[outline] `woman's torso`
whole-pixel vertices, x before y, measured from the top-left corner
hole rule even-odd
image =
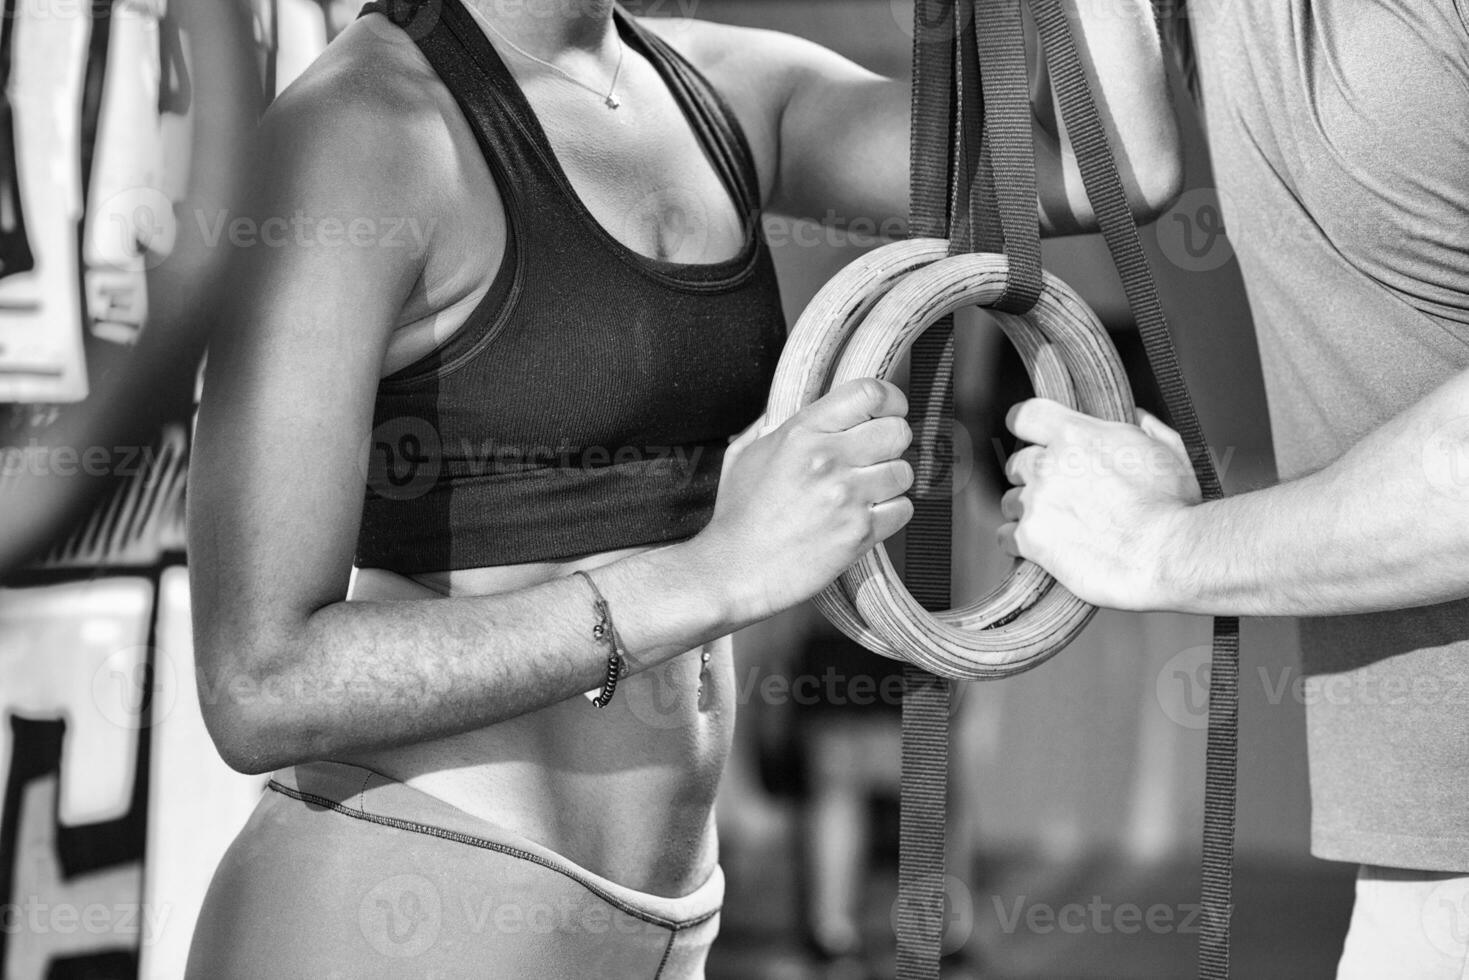
[[[343,759],[381,772],[539,841],[598,873],[632,887],[665,894],[685,894],[706,878],[716,858],[711,825],[712,804],[731,738],[735,698],[730,643],[724,638],[624,680],[611,706],[599,711],[580,695],[533,713],[459,736]],[[657,69],[630,47],[621,78],[622,107],[612,112],[590,94],[505,57],[586,215],[626,250],[667,262],[706,264],[729,260],[746,247],[752,215],[742,214]],[[505,206],[474,135],[451,95],[434,79],[463,193],[448,225],[438,229],[420,281],[391,340],[382,373],[386,377],[423,358],[459,330],[489,288],[507,248]],[[351,600],[486,595],[527,587],[645,550],[634,547],[575,559],[402,575],[380,569],[358,569]],[[389,42],[406,69],[426,78],[433,71],[405,35]],[[395,28],[372,14],[350,29],[378,50]],[[769,135],[758,126],[745,128],[757,162],[772,156]],[[349,32],[342,57],[352,57]]]
[[[582,866],[622,884],[657,894],[686,894],[704,881],[717,859],[711,823],[712,805],[731,740],[735,715],[734,671],[729,637],[622,680],[610,706],[599,710],[581,695],[544,709],[458,736],[342,759],[387,775],[548,846]],[[630,549],[565,564],[536,564],[464,570],[412,579],[379,570],[358,570],[351,600],[487,595],[527,587],[644,550]]]

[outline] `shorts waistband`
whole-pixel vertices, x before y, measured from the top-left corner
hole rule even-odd
[[[471,846],[481,847],[534,863],[567,877],[622,911],[674,929],[685,929],[719,914],[726,884],[722,870],[717,864],[707,880],[688,895],[675,897],[659,896],[629,888],[581,867],[560,854],[509,829],[479,818],[449,803],[369,769],[344,763],[314,762],[275,772],[268,788],[307,804],[329,808],[343,815]]]

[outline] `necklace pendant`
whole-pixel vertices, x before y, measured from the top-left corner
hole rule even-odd
[[[609,109],[616,110],[620,105],[620,101],[614,94],[609,92],[605,98],[605,103]]]

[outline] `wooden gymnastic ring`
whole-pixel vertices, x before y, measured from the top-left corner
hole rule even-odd
[[[917,336],[943,316],[965,306],[988,306],[1003,292],[1008,265],[1004,256],[985,254],[948,255],[947,241],[915,238],[877,249],[844,268],[815,296],[794,327],[774,380],[767,410],[767,427],[778,426],[833,386],[861,376],[888,379]],[[1021,562],[991,594],[965,606],[935,614],[924,611],[903,587],[882,545],[878,545],[813,600],[838,629],[876,654],[916,663],[935,673],[954,678],[979,679],[1003,677],[1034,667],[1059,651],[1081,631],[1095,611],[1030,562]],[[1022,316],[991,312],[1021,354],[1036,393],[1101,418],[1133,422],[1133,399],[1118,354],[1094,313],[1064,282],[1047,273],[1036,308]]]

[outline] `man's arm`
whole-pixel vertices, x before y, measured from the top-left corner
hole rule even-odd
[[[1035,444],[1011,458],[1006,472],[1021,485],[1005,494],[1002,543],[1011,553],[1037,561],[1080,597],[1108,607],[1221,615],[1334,615],[1419,606],[1469,597],[1469,371],[1455,377],[1361,441],[1333,464],[1313,474],[1270,488],[1201,504],[1178,435],[1148,416],[1141,428],[1091,419],[1047,401],[1033,399],[1013,409],[1008,423],[1017,436]]]
[[[259,138],[258,189],[247,209],[263,233],[261,243],[237,249],[227,264],[227,293],[211,345],[189,487],[189,525],[196,647],[206,723],[227,763],[253,773],[304,761],[447,736],[518,716],[601,686],[608,652],[591,638],[594,610],[585,584],[567,578],[496,596],[345,602],[360,518],[374,399],[387,342],[430,249],[354,243],[339,233],[357,219],[420,217],[420,227],[449,227],[463,193],[451,144],[425,85],[383,89],[382,70],[330,93],[287,93],[268,116]],[[727,459],[714,518],[695,539],[609,564],[595,571],[635,670],[644,669],[807,598],[864,551],[906,522],[911,468],[899,458],[909,439],[901,391],[870,379],[843,386],[770,434],[752,433]],[[296,215],[310,222],[322,240],[284,232]],[[337,222],[334,246],[325,241],[328,218]]]
[[[910,81],[881,77],[812,42],[781,33],[710,25],[714,33],[703,43],[721,50],[715,72],[758,89],[765,115],[775,120],[772,140],[778,147],[769,209],[786,216],[846,225],[860,219],[889,234],[900,234],[906,222],[909,190]],[[1182,181],[1181,147],[1159,40],[1149,0],[1119,0],[1108,4],[1068,2],[1071,24],[1134,210],[1142,217],[1156,217],[1177,197]],[[1059,126],[1048,85],[1034,85],[1034,126],[1040,219],[1044,232],[1060,234],[1089,230],[1095,223],[1074,156]]]

